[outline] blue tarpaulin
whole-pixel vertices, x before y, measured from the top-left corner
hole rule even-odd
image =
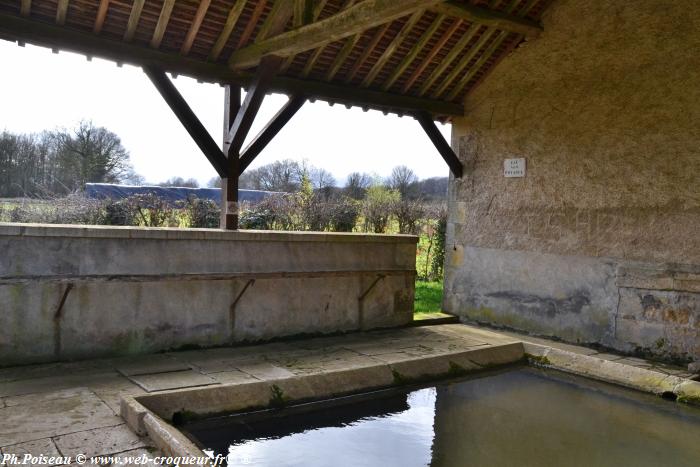
[[[108,199],[119,200],[135,195],[139,195],[152,194],[160,198],[170,202],[183,201],[193,197],[211,200],[220,205],[221,201],[221,188],[215,188],[162,187],[156,186],[135,186],[100,183],[85,183],[85,193],[87,197],[95,199]],[[239,202],[258,202],[271,195],[276,194],[276,192],[242,189],[238,191]]]

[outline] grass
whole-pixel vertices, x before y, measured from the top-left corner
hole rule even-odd
[[[416,281],[415,293],[414,312],[417,313],[432,313],[441,311],[443,289],[443,285],[442,281]]]

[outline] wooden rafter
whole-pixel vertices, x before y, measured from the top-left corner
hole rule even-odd
[[[441,36],[433,47],[422,60],[422,61],[411,74],[404,84],[402,90],[404,93],[413,86],[413,85],[448,40],[455,33],[462,23],[461,20],[455,20],[452,24]]]
[[[144,71],[148,76],[176,116],[185,128],[221,177],[226,177],[227,173],[227,162],[225,156],[211,137],[179,92],[175,87],[167,76],[163,70],[151,65],[143,66]]]
[[[187,55],[189,52],[200,28],[203,20],[212,0],[201,0],[199,6],[193,19],[180,51],[181,55]]]
[[[481,28],[482,27],[473,23],[465,32],[455,45],[441,61],[437,67],[432,72],[428,78],[426,79],[418,92],[419,95],[424,95],[427,91],[444,72],[449,66],[467,46]]]
[[[245,170],[262,151],[281,130],[304,104],[306,99],[304,96],[296,95],[298,96],[292,96],[270,121],[265,127],[242,152],[239,165],[239,170],[242,174]]]
[[[466,85],[483,65],[488,61],[501,45],[508,35],[508,33],[503,31],[498,31],[491,44],[483,54],[479,58],[469,71],[459,78],[457,85],[448,95],[449,98],[454,99],[458,93],[462,90],[462,86]]]
[[[306,24],[316,21],[319,17],[328,0],[317,0],[314,6],[311,16],[310,21],[306,22],[301,25]],[[281,74],[290,67],[294,60],[295,56],[289,56],[284,62],[280,69]],[[319,48],[310,59],[314,63],[316,61],[322,49]],[[297,16],[295,16],[299,13],[295,9],[294,24],[296,28],[300,26],[296,26]],[[308,76],[308,72],[306,72],[307,67],[306,65],[303,71],[307,73],[303,76]],[[313,64],[308,68],[310,73]],[[301,19],[307,19],[306,17]],[[350,0],[351,2],[354,0]],[[295,8],[299,8],[298,6]]]
[[[430,114],[424,111],[419,111],[414,114],[415,117],[449,167],[455,178],[461,178],[463,174],[463,166],[459,159],[455,154],[450,145],[444,138],[435,124]]]
[[[491,41],[495,40],[496,35],[501,32],[494,29],[496,28],[488,27],[481,35],[477,41],[463,57],[458,61],[449,74],[445,77],[437,88],[432,94],[434,96],[441,96],[450,84],[463,75],[463,71],[476,57],[483,47]],[[521,0],[509,0],[505,11],[510,14]]]
[[[67,12],[69,4],[69,0],[59,0],[57,6],[56,23],[60,25],[64,25],[66,20]]]
[[[209,54],[208,60],[212,61],[216,61],[219,57],[223,49],[228,41],[233,30],[242,12],[246,2],[245,0],[237,0],[236,2],[230,10],[223,28]]]
[[[507,39],[510,32],[493,28],[489,28],[484,34],[484,41],[479,41],[473,48],[472,53],[466,54],[438,88],[432,95],[434,97],[442,96],[447,89],[454,83],[457,82],[457,84],[448,95],[448,99],[454,99],[456,96],[478,71],[496,52],[503,42]],[[490,45],[479,57],[473,65],[465,72],[466,68],[475,57],[478,50],[486,45],[490,40]],[[536,3],[539,0],[530,0],[521,11],[520,15],[525,16]],[[507,14],[511,14],[520,2],[516,0],[511,0],[506,9]]]
[[[361,2],[328,18],[275,36],[250,46],[235,51],[229,59],[229,65],[234,68],[246,68],[256,66],[265,55],[272,55],[287,57],[337,41],[355,34],[392,21],[412,13],[418,10],[428,8],[443,0],[374,0]]]
[[[26,17],[30,16],[31,10],[31,0],[21,0],[20,9],[20,14],[25,17]]]
[[[127,24],[127,28],[123,38],[124,41],[129,42],[133,39],[135,32],[139,22],[145,1],[146,0],[134,0],[134,1]]]
[[[0,12],[0,35],[42,46],[80,53],[90,56],[141,66],[151,64],[171,73],[190,76],[206,81],[249,86],[253,80],[253,74],[245,72],[236,72],[224,65],[198,60],[89,33],[48,23],[36,21],[16,15]],[[395,112],[409,113],[423,108],[433,114],[446,116],[463,115],[463,108],[461,104],[439,101],[402,94],[390,93],[327,82],[301,80],[295,77],[277,76],[271,81],[269,91],[290,94],[300,93],[312,98],[322,99],[342,104],[364,106]]]
[[[313,53],[310,57],[305,64],[301,74],[303,77],[307,77],[311,72],[315,65],[318,59],[321,55],[325,47],[318,47]],[[310,22],[316,21],[322,10],[318,9],[317,11],[313,12],[312,17]],[[295,56],[291,56],[286,60],[291,64]],[[353,0],[348,0],[346,7],[350,5],[355,1]]]
[[[372,67],[361,83],[362,86],[369,86],[374,80],[396,49],[405,39],[423,14],[424,10],[418,10],[411,15],[402,28],[396,36],[387,47]]]
[[[350,82],[355,76],[365,61],[371,54],[384,35],[390,27],[390,23],[386,23],[377,30],[374,34],[368,45],[364,49],[363,53],[359,56],[350,70],[344,79],[346,83]]]
[[[390,88],[396,81],[406,70],[426,46],[429,40],[430,40],[444,20],[444,15],[438,15],[433,21],[428,29],[426,30],[399,64],[388,77],[382,86],[382,89],[386,90]]]
[[[302,26],[302,25],[311,23],[313,20],[313,11],[314,9],[313,0],[294,0],[293,19],[293,27],[296,28]]]
[[[255,39],[255,43],[258,43],[282,32],[288,22],[292,18],[294,11],[294,3],[289,0],[274,0],[273,7],[260,28]]]
[[[523,35],[527,37],[536,37],[541,33],[542,29],[540,25],[534,22],[521,17],[511,15],[509,11],[505,13],[498,11],[475,6],[465,3],[460,3],[453,1],[448,1],[435,5],[432,10],[467,21],[480,24],[497,29]]]
[[[110,0],[101,0],[98,9],[95,21],[93,28],[93,32],[98,35],[102,30],[109,6]]]
[[[150,46],[155,49],[159,48],[161,43],[172,13],[175,4],[175,0],[165,0],[162,6],[158,21],[155,28],[153,35],[150,42]]]
[[[244,46],[249,40],[258,21],[263,12],[266,1],[265,0],[261,0],[256,3],[255,8],[252,13],[251,18],[246,24],[244,29],[239,39],[238,43],[237,48]]]

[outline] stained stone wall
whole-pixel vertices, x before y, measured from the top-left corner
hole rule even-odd
[[[61,226],[0,223],[0,367],[29,363],[148,353],[181,348],[219,346],[305,334],[309,335],[405,325],[413,319],[416,236],[298,232],[228,231],[197,229]]]
[[[599,343],[625,351],[637,351],[678,359],[700,358],[700,127],[700,3],[690,0],[668,1],[555,0],[543,18],[544,34],[513,51],[465,101],[465,116],[454,123],[452,143],[467,170],[462,180],[451,180],[445,308],[464,317],[579,342]],[[504,158],[526,157],[526,178],[503,178]]]

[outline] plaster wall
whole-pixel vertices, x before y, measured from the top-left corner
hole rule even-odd
[[[204,347],[263,340],[299,334],[317,334],[402,325],[412,321],[415,266],[416,237],[342,234],[160,229],[0,224],[0,366],[37,362],[145,353],[194,346]]]
[[[583,343],[598,343],[621,350],[683,360],[700,358],[700,96],[700,3],[690,0],[604,1],[554,0],[543,16],[543,35],[518,47],[465,99],[465,116],[454,122],[452,143],[467,172],[461,180],[451,180],[446,268],[445,308],[461,317]],[[523,178],[504,178],[503,159],[526,157],[527,175]]]

